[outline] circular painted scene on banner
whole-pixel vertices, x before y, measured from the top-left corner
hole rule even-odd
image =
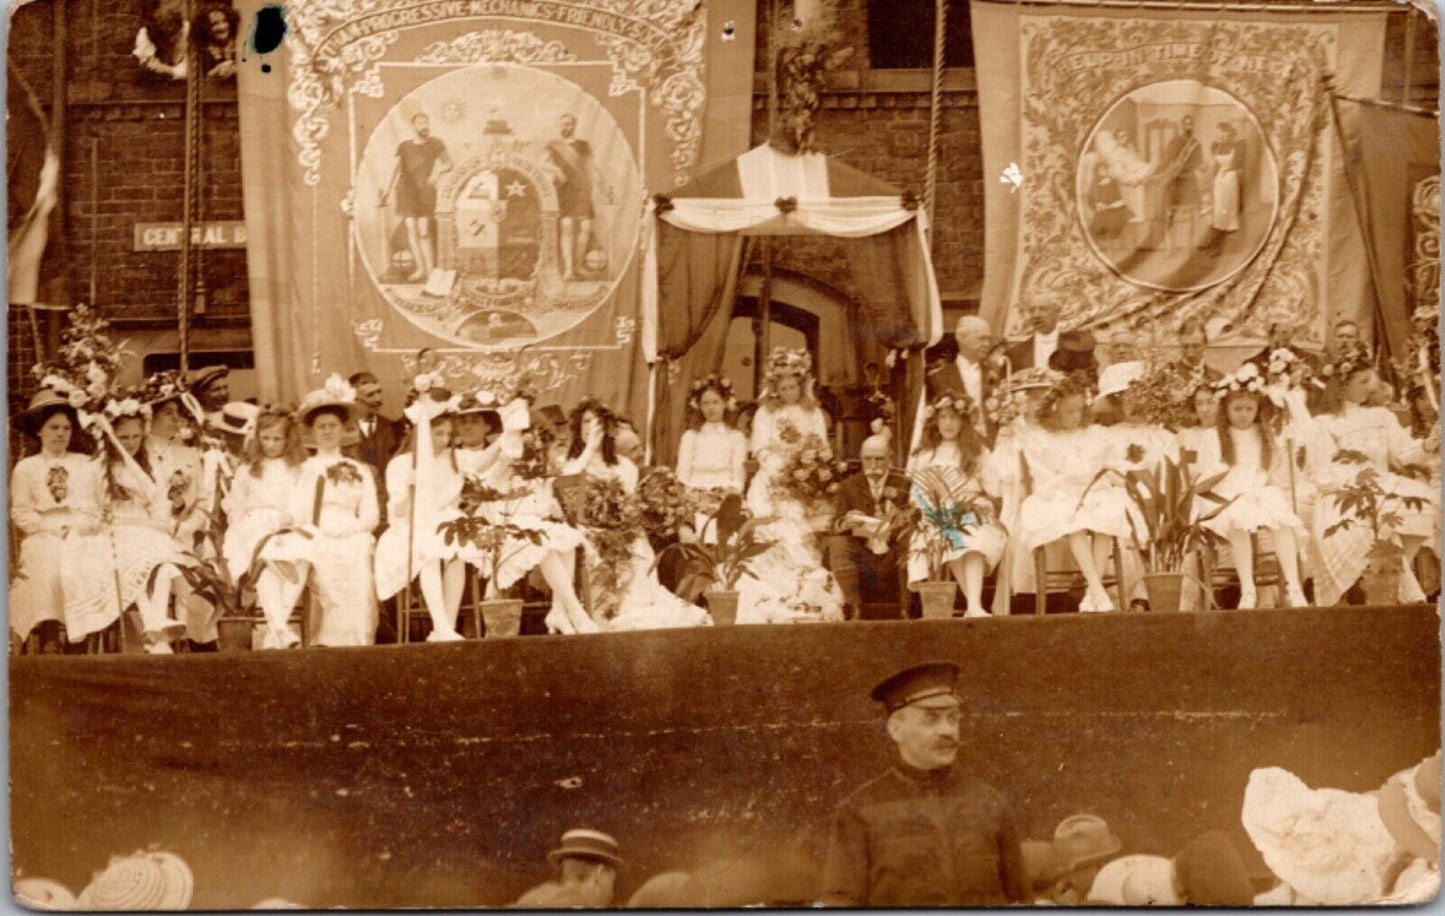
[[[1115,102],[1095,125],[1079,158],[1076,194],[1080,222],[1094,253],[1125,279],[1145,287],[1173,291],[1201,290],[1227,279],[1251,261],[1260,250],[1277,216],[1278,174],[1275,158],[1253,114],[1233,95],[1194,80],[1171,80],[1138,87]]]
[[[510,349],[549,339],[578,325],[605,301],[627,269],[637,246],[643,189],[634,149],[615,120],[592,95],[557,75],[522,65],[489,65],[449,72],[420,86],[394,104],[367,142],[355,177],[353,207],[355,239],[366,270],[387,302],[415,326],[437,337],[465,347]]]

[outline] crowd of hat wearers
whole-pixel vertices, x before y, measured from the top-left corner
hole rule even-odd
[[[870,693],[884,712],[896,755],[892,768],[845,798],[832,815],[827,851],[816,899],[820,905],[859,907],[982,906],[1015,903],[1145,906],[1354,905],[1381,902],[1409,903],[1430,900],[1439,889],[1441,779],[1440,752],[1392,776],[1374,793],[1311,789],[1294,775],[1278,768],[1257,769],[1250,775],[1240,820],[1269,870],[1252,873],[1231,841],[1217,829],[1197,835],[1172,857],[1129,852],[1103,819],[1084,813],[1060,821],[1050,841],[1020,839],[1009,804],[991,787],[958,771],[954,763],[960,744],[959,666],[933,660],[908,667],[884,679]],[[194,883],[187,865],[173,854],[152,850],[114,859],[77,898],[54,881],[31,877],[16,881],[20,901],[47,909],[185,909],[190,903]],[[614,836],[583,826],[566,831],[546,859],[555,876],[523,894],[512,907],[543,909],[597,908],[613,905],[618,873],[626,865]],[[716,887],[695,874],[668,870],[644,880],[626,903],[628,907],[672,909],[771,903],[760,888]],[[296,905],[274,897],[256,906],[273,910]]]

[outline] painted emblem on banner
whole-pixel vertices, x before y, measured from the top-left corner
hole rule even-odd
[[[1076,198],[1080,222],[1092,251],[1125,280],[1154,290],[1183,291],[1203,289],[1227,279],[1256,257],[1275,222],[1278,202],[1278,173],[1273,154],[1252,112],[1231,94],[1191,79],[1160,81],[1131,90],[1109,107],[1093,128],[1078,161]]]
[[[643,187],[635,151],[610,113],[591,94],[557,75],[525,65],[495,64],[452,71],[421,85],[394,105],[367,142],[360,160],[354,193],[356,243],[371,280],[394,311],[425,332],[464,347],[510,349],[547,340],[578,325],[606,301],[637,251]]]

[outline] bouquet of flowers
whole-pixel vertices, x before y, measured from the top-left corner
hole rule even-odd
[[[847,463],[833,460],[831,450],[823,439],[815,434],[801,438],[798,449],[794,450],[776,479],[785,492],[804,504],[815,504],[826,500],[837,493],[841,482],[847,476]]]
[[[1311,367],[1291,349],[1284,347],[1270,350],[1265,372],[1265,387],[1271,394],[1271,399],[1279,407],[1282,403],[1282,393],[1287,390],[1300,388],[1314,379],[1314,373]]]
[[[582,484],[564,495],[569,517],[588,531],[590,540],[601,561],[597,571],[603,580],[594,590],[613,595],[619,594],[622,581],[620,573],[632,560],[632,544],[641,530],[641,507],[637,498],[626,493],[617,479],[601,479],[587,476]]]
[[[61,344],[52,361],[35,364],[31,374],[42,387],[49,387],[67,396],[72,406],[78,410],[103,401],[109,396],[112,383],[123,363],[131,355],[124,343],[117,345],[110,340],[108,322],[87,305],[77,305],[70,311],[68,325],[61,333]]]
[[[1132,414],[1138,421],[1177,430],[1188,425],[1192,417],[1192,394],[1206,382],[1202,367],[1186,374],[1165,363],[1151,363],[1142,376],[1131,383],[1122,396]]]
[[[691,493],[670,468],[660,467],[649,470],[642,478],[637,491],[641,527],[648,533],[664,538],[674,536],[679,528],[693,523],[697,505]]]
[[[885,428],[892,428],[895,422],[897,414],[895,402],[891,396],[881,387],[875,387],[867,395],[866,402],[870,419],[870,430],[876,434],[881,434]]]
[[[325,476],[328,482],[337,485],[343,485],[348,483],[363,484],[364,478],[351,461],[338,461],[326,469]]]
[[[459,501],[460,517],[439,524],[437,530],[446,545],[458,544],[471,547],[484,553],[489,559],[490,576],[495,579],[495,571],[503,566],[508,559],[507,549],[510,545],[514,554],[526,546],[541,544],[542,532],[517,526],[512,521],[521,502],[531,491],[525,486],[506,491],[497,490],[478,475],[468,474],[464,479]],[[489,595],[493,595],[495,587],[489,582]],[[479,514],[484,507],[489,510],[487,514]]]

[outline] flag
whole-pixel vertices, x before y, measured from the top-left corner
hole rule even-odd
[[[58,237],[60,174],[59,156],[51,144],[49,125],[31,89],[17,72],[11,67],[8,97],[7,154],[7,235],[8,292],[10,305],[39,306],[62,306],[66,300],[59,263],[60,251],[51,250],[47,255],[47,242]]]

